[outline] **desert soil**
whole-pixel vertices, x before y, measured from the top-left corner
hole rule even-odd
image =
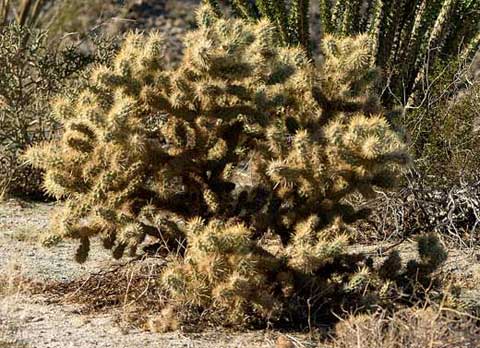
[[[111,347],[122,348],[145,347],[199,347],[275,347],[280,333],[271,331],[233,332],[213,329],[199,333],[186,333],[181,331],[165,334],[160,334],[119,324],[118,315],[115,311],[107,314],[82,314],[79,305],[71,304],[60,304],[45,294],[32,294],[27,291],[15,290],[2,293],[2,286],[8,289],[8,284],[0,284],[0,348],[68,348],[79,347],[86,348],[95,347],[104,348]],[[49,233],[48,218],[54,208],[54,204],[27,203],[15,200],[0,203],[0,278],[2,282],[20,276],[25,279],[42,283],[51,281],[58,282],[69,282],[85,278],[94,273],[125,261],[114,261],[108,253],[98,245],[94,245],[90,259],[84,264],[80,265],[72,259],[76,246],[73,242],[62,242],[55,246],[47,248],[41,245],[40,240]],[[293,347],[308,347],[313,345],[307,341],[305,334],[288,335],[293,343]]]
[[[0,284],[0,348],[57,348],[80,347],[84,348],[97,347],[101,348],[162,347],[277,347],[278,336],[290,337],[291,347],[319,347],[303,333],[283,334],[273,331],[236,332],[212,329],[198,333],[188,333],[181,331],[165,334],[155,333],[123,324],[119,310],[85,314],[81,309],[81,305],[52,300],[49,291],[32,293],[17,284],[10,286],[6,283],[10,279],[23,279],[43,284],[64,282],[65,283],[86,279],[98,272],[126,262],[126,260],[116,261],[98,244],[94,244],[87,262],[83,264],[76,263],[73,259],[76,243],[68,241],[63,241],[52,247],[44,247],[40,241],[49,235],[49,217],[56,205],[52,204],[28,203],[15,199],[0,203],[0,280],[5,284]],[[449,253],[449,259],[444,268],[445,272],[460,275],[471,283],[479,282],[477,278],[480,273],[479,252],[474,250],[461,250],[451,249]],[[408,260],[416,255],[414,243],[408,242],[401,246],[401,253]],[[362,247],[364,252],[372,252],[379,247]],[[478,299],[480,291],[474,291],[469,295]]]

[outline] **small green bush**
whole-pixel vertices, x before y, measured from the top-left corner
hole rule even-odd
[[[416,161],[418,169],[431,181],[438,183],[448,183],[457,182],[459,178],[467,181],[475,179],[479,172],[480,160],[477,150],[480,143],[479,125],[480,117],[480,82],[475,83],[455,92],[451,92],[451,88],[446,87],[434,93],[423,108],[411,110],[406,114],[405,123],[408,129],[417,159]]]
[[[93,71],[90,85],[73,98],[60,98],[54,105],[55,118],[62,124],[63,133],[59,139],[30,149],[26,156],[33,165],[46,171],[45,186],[49,194],[67,200],[53,223],[59,236],[79,240],[76,260],[83,263],[88,257],[91,238],[100,238],[118,259],[126,252],[134,255],[147,237],[158,241],[169,253],[168,262],[158,284],[168,292],[173,309],[164,311],[170,315],[205,311],[223,319],[224,324],[239,324],[254,318],[264,321],[297,317],[305,322],[304,308],[309,297],[319,299],[314,303],[315,317],[329,315],[331,307],[348,307],[355,303],[367,306],[389,296],[398,284],[410,286],[409,275],[420,273],[426,282],[439,262],[432,263],[431,250],[439,250],[437,239],[427,239],[419,249],[422,259],[403,270],[400,262],[388,262],[379,269],[394,268],[391,272],[379,271],[365,255],[348,251],[354,236],[348,224],[367,215],[368,211],[357,211],[345,200],[354,192],[372,196],[374,187],[391,188],[409,159],[401,139],[388,125],[372,87],[378,72],[370,67],[369,41],[366,35],[348,38],[326,37],[322,43],[325,56],[323,63],[316,68],[300,47],[281,47],[274,28],[268,21],[252,22],[218,18],[210,6],[203,6],[198,13],[199,29],[185,37],[186,50],[181,65],[166,70],[163,60],[165,41],[160,34],[153,33],[146,37],[136,34],[129,35],[111,66],[99,66]],[[396,275],[392,281],[385,282],[380,274]]]
[[[50,104],[51,98],[60,92],[67,94],[79,86],[85,79],[86,70],[87,66],[95,62],[105,62],[110,56],[112,49],[112,45],[99,41],[93,54],[84,52],[74,45],[62,45],[57,42],[58,46],[48,42],[47,32],[42,30],[26,28],[13,23],[0,28],[0,195],[5,194],[39,197],[43,196],[40,171],[25,166],[19,158],[23,151],[30,145],[53,139],[56,135],[57,125],[52,117]]]

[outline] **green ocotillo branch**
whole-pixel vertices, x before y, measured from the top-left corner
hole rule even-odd
[[[243,18],[252,22],[266,17],[274,24],[282,39],[282,44],[287,46],[300,45],[312,56],[312,47],[321,47],[320,42],[312,42],[309,30],[310,26],[309,15],[311,9],[317,6],[319,12],[320,24],[322,35],[333,34],[343,36],[350,36],[365,33],[369,34],[372,53],[372,64],[381,68],[383,72],[383,87],[390,92],[383,94],[383,101],[387,104],[392,104],[396,99],[411,103],[421,91],[422,80],[428,77],[425,68],[439,61],[448,61],[459,58],[464,62],[470,62],[480,46],[480,1],[475,0],[320,0],[312,2],[304,0],[226,0],[221,2],[232,7]],[[222,11],[218,0],[203,0],[212,5],[221,16]]]

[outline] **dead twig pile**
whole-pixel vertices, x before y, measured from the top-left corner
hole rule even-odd
[[[446,241],[455,243],[463,247],[473,247],[480,239],[477,230],[480,220],[480,180],[472,182],[467,182],[461,179],[455,184],[443,185],[432,185],[418,175],[407,175],[407,185],[397,192],[381,193],[374,201],[368,202],[373,211],[369,220],[361,226],[360,230],[365,231],[372,230],[376,232],[372,236],[370,231],[365,238],[391,241],[392,240],[405,239],[416,234],[436,232]]]
[[[49,302],[65,304],[80,304],[79,313],[84,314],[103,313],[113,310],[120,310],[123,314],[127,314],[130,321],[137,325],[141,326],[148,320],[148,316],[160,312],[165,304],[165,297],[161,289],[157,284],[160,274],[165,262],[162,258],[150,257],[145,259],[131,260],[125,264],[118,265],[108,270],[92,274],[85,278],[81,278],[70,282],[59,282],[46,285],[44,292],[49,295]]]

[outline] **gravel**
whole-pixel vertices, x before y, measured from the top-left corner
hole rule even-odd
[[[0,205],[0,274],[15,269],[21,272],[22,276],[40,281],[70,281],[119,262],[112,259],[107,251],[98,243],[92,243],[91,258],[84,264],[79,264],[73,261],[73,257],[77,244],[70,242],[61,242],[56,246],[49,248],[44,247],[37,241],[49,232],[49,216],[56,207],[52,204],[27,203],[11,200]]]
[[[115,348],[154,347],[176,348],[185,347],[223,347],[227,348],[240,347],[274,347],[273,334],[264,332],[230,333],[215,331],[204,332],[200,334],[184,334],[180,332],[176,332],[165,334],[157,334],[137,329],[126,330],[114,322],[115,318],[110,315],[92,316],[83,316],[75,314],[75,307],[51,305],[47,306],[37,299],[38,304],[30,298],[18,297],[5,299],[0,307],[0,347],[3,347],[2,342],[11,344],[11,347],[60,348],[87,348],[91,347],[102,348],[117,347]]]

